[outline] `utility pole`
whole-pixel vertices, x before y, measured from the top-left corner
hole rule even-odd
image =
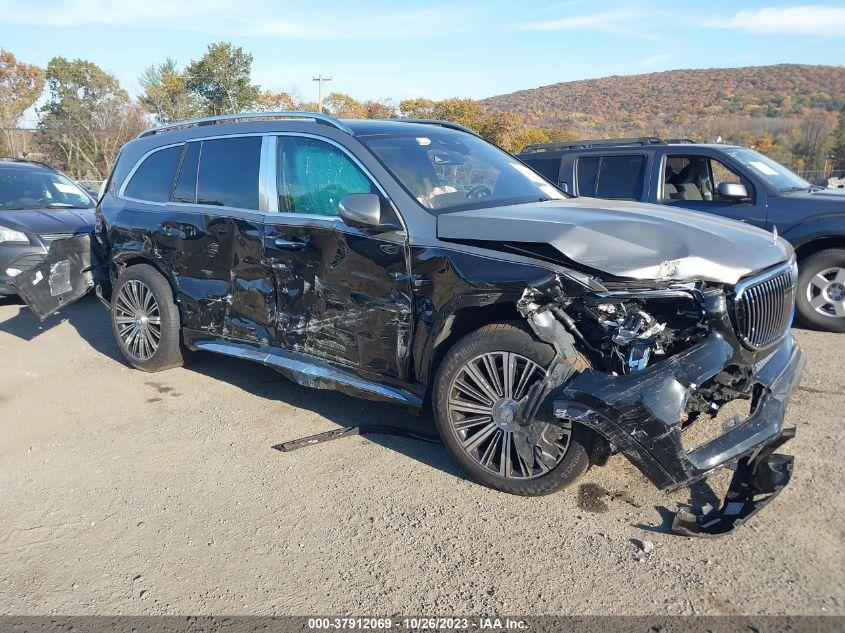
[[[318,108],[320,113],[324,112],[323,111],[323,84],[326,82],[332,81],[332,77],[325,77],[320,74],[312,79],[318,83]]]

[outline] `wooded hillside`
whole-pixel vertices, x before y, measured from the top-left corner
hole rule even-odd
[[[845,66],[783,65],[722,69],[680,70],[629,76],[613,76],[604,78],[560,83],[493,97],[482,101],[487,108],[517,112],[526,123],[546,127],[571,126],[603,128],[608,125],[619,126],[632,130],[666,130],[694,128],[704,119],[766,118],[770,119],[803,117],[812,112],[835,113],[845,102]]]

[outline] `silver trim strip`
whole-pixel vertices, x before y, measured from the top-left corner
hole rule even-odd
[[[291,119],[322,123],[352,135],[355,135],[351,128],[341,121],[333,117],[319,113],[299,111],[276,111],[274,112],[248,112],[189,119],[147,129],[139,134],[137,138],[144,138],[165,132],[194,127],[199,127],[223,123],[242,121],[267,120],[280,120]]]
[[[203,341],[191,341],[191,346],[197,349],[253,361],[270,367],[290,376],[298,384],[319,388],[318,381],[323,381],[359,395],[373,399],[397,402],[416,407],[422,406],[422,398],[404,389],[385,386],[359,377],[348,371],[302,355],[277,348],[258,348],[218,339]]]

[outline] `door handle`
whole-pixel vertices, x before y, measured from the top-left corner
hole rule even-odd
[[[284,250],[295,251],[305,249],[306,243],[302,241],[292,240],[287,240],[280,238],[274,239],[274,245],[278,248]]]

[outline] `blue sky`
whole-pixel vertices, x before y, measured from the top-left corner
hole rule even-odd
[[[724,67],[780,63],[845,64],[845,2],[812,3],[760,1],[728,2],[720,0],[701,2],[552,0],[512,2],[496,0],[361,1],[179,0],[0,0],[0,45],[26,61],[44,66],[53,55],[87,58],[115,74],[132,94],[138,93],[137,78],[145,66],[173,56],[182,66],[201,55],[211,41],[228,40],[254,53],[253,78],[266,89],[295,90],[305,99],[315,99],[314,75],[321,73],[333,76],[329,89],[350,93],[360,99],[461,96],[477,98],[564,81],[619,74],[624,75],[680,68]]]

